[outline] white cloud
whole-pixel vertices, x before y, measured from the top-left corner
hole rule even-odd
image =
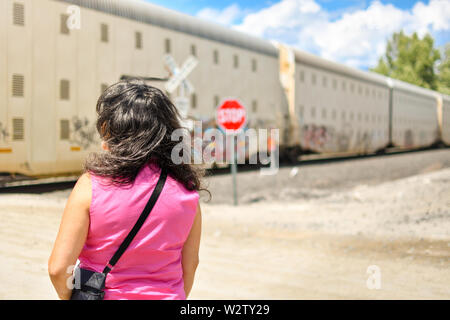
[[[314,25],[308,26],[299,31],[299,44],[306,43],[306,49],[315,51],[323,57],[327,59],[336,60],[345,63],[354,67],[362,67],[370,65],[374,65],[378,57],[383,54],[387,38],[394,32],[402,29],[407,22],[404,16],[409,14],[391,5],[384,5],[379,2],[374,2],[365,10],[359,10],[349,14],[345,14],[338,20],[332,22],[328,21],[319,25]]]
[[[210,17],[211,20],[231,26],[238,30],[268,39],[280,41],[321,56],[328,59],[345,63],[354,67],[363,68],[375,65],[378,57],[384,53],[386,41],[394,32],[403,30],[407,33],[417,32],[421,36],[428,32],[445,32],[450,31],[450,0],[432,0],[427,4],[417,2],[411,10],[404,10],[397,8],[391,4],[383,4],[377,0],[372,2],[367,8],[352,10],[337,17],[335,12],[330,12],[321,7],[315,0],[282,0],[272,5],[259,11],[242,15],[244,11],[236,5],[231,6],[221,11],[210,9],[203,9],[197,16]],[[235,25],[240,14],[242,19],[241,24]]]
[[[237,19],[241,18],[244,13],[237,4],[233,4],[222,10],[219,10],[211,8],[205,8],[197,13],[197,17],[215,22],[220,24],[229,25],[233,24]]]
[[[313,0],[283,0],[269,7],[257,12],[249,14],[243,19],[242,23],[234,28],[241,31],[251,33],[258,36],[263,37],[271,36],[272,34],[281,36],[286,39],[298,33],[301,28],[311,23],[315,23],[318,19],[326,21],[326,15],[319,5]],[[274,39],[277,40],[285,40],[283,39]]]
[[[415,5],[412,11],[413,20],[416,25],[416,28],[418,28],[422,31],[428,31],[430,27],[432,31],[450,30],[450,2],[447,0],[433,0],[427,5],[420,2]]]
[[[315,25],[308,26],[299,31],[299,44],[305,42],[322,57],[342,62],[352,66],[361,68],[375,65],[379,56],[384,53],[387,39],[395,32],[402,30],[409,34],[416,31],[421,37],[428,32],[450,30],[450,2],[443,0],[433,0],[427,5],[419,2],[410,10],[401,10],[390,4],[385,5],[377,1],[372,2],[366,10],[359,10],[349,14],[345,14],[335,21],[324,23],[319,26]]]

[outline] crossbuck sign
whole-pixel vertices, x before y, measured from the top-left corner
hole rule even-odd
[[[185,62],[180,69],[174,59],[171,55],[165,55],[164,58],[165,65],[166,65],[171,73],[171,77],[166,83],[165,87],[168,93],[172,93],[183,83],[182,89],[184,89],[188,95],[194,93],[194,88],[191,83],[187,79],[188,75],[193,71],[198,64],[198,60],[193,56],[189,56]]]
[[[188,96],[194,93],[194,88],[191,83],[187,79],[188,75],[193,71],[198,64],[198,60],[193,56],[189,56],[180,69],[174,59],[171,55],[164,55],[164,61],[166,66],[171,74],[171,76],[165,85],[167,92],[171,94],[179,87],[179,95],[174,100],[175,105],[177,108],[181,117],[181,121],[183,126],[193,130],[193,125],[192,121],[186,120],[187,118],[190,107],[190,100]]]

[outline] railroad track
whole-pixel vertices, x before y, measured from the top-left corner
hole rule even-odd
[[[414,149],[388,148],[382,153],[360,154],[308,154],[301,156],[297,162],[293,163],[280,163],[280,168],[303,166],[318,164],[323,164],[360,159],[379,157],[384,157],[402,154],[423,152],[442,149],[450,149],[450,146],[437,146],[435,147],[430,147]],[[252,171],[268,166],[256,165],[239,165],[237,169],[241,172]],[[231,173],[229,168],[215,168],[207,171],[212,173],[210,175],[227,174]]]
[[[22,193],[35,194],[39,194],[43,193],[69,189],[73,188],[77,180],[77,177],[66,177],[68,178],[48,179],[43,179],[23,180],[19,182],[13,182],[7,183],[0,187],[0,194]]]
[[[73,188],[78,178],[77,176],[71,176],[69,177],[64,177],[41,179],[26,179],[22,178],[18,181],[7,182],[0,186],[0,194],[17,193],[38,194],[69,189]],[[360,159],[378,157],[386,157],[400,154],[424,152],[433,150],[444,149],[449,149],[450,147],[431,147],[409,150],[394,148],[388,148],[382,154],[378,153],[359,155],[361,154],[333,155],[328,154],[324,155],[313,154],[301,156],[297,162],[288,164],[286,163],[281,163],[280,168],[332,163]],[[238,166],[238,172],[247,172],[261,169],[266,166],[260,165],[243,164]],[[226,167],[224,168],[217,168],[207,169],[207,176],[230,174],[230,169]]]

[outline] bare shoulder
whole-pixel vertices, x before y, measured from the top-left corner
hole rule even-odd
[[[75,188],[84,190],[85,191],[91,191],[92,185],[91,179],[91,175],[88,173],[83,173],[78,180],[76,184]]]
[[[81,175],[72,191],[69,201],[77,203],[79,205],[81,205],[86,208],[89,208],[90,206],[91,201],[92,197],[92,187],[91,176],[89,173],[85,173]]]

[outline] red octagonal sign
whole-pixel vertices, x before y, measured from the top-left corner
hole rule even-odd
[[[244,106],[240,102],[236,100],[226,100],[217,108],[216,121],[220,128],[230,134],[237,133],[242,130],[246,123],[247,119],[246,110]]]

